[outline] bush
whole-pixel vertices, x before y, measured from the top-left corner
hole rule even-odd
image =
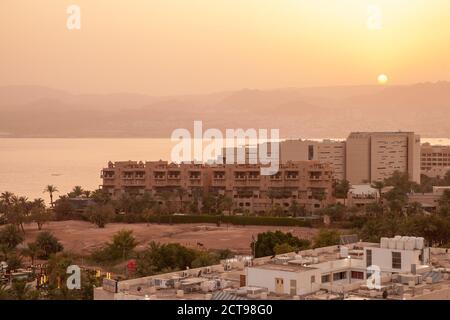
[[[38,257],[42,259],[48,259],[52,253],[53,254],[59,252],[63,250],[63,246],[51,233],[47,232],[42,232],[37,235],[36,242],[35,242],[40,251],[40,253]]]
[[[278,250],[287,250],[289,245],[290,252],[295,251],[306,249],[310,247],[310,241],[293,236],[291,233],[284,233],[280,231],[273,232],[269,231],[268,232],[260,233],[258,234],[256,242],[253,242],[251,246],[253,251],[254,251],[255,257],[259,257],[270,256],[277,254],[275,249],[278,245]],[[284,245],[281,248],[280,245]]]
[[[177,224],[184,223],[212,223],[210,224],[229,223],[235,225],[258,225],[281,226],[313,227],[311,221],[285,217],[266,217],[244,216],[223,216],[201,215],[165,215],[161,216],[148,216],[147,219],[134,217],[135,220],[139,220],[140,222],[157,223],[173,223]]]
[[[91,259],[96,262],[102,263],[116,261],[125,259],[129,257],[138,243],[133,236],[131,230],[121,230],[113,236],[113,240],[112,243],[108,243],[103,247],[94,251],[91,255]]]
[[[137,261],[137,271],[140,276],[147,276],[162,272],[167,272],[186,269],[187,267],[192,268],[196,268],[219,263],[220,253],[209,251],[200,251],[195,249],[187,248],[177,243],[161,244],[154,242],[150,242],[148,248],[139,254]]]
[[[85,215],[89,220],[90,221],[95,224],[100,228],[104,228],[107,223],[111,220],[115,213],[114,208],[110,205],[99,204],[95,204],[90,206],[86,209]]]
[[[340,234],[337,230],[331,229],[321,229],[318,234],[314,239],[314,248],[323,247],[337,245],[340,243]]]

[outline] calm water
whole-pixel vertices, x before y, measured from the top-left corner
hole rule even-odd
[[[43,197],[48,203],[48,195],[41,192],[47,184],[52,184],[57,186],[61,194],[66,193],[72,189],[74,185],[79,185],[88,190],[94,190],[101,184],[100,171],[109,161],[130,160],[150,160],[169,159],[171,148],[173,143],[166,139],[0,139],[0,193],[6,190],[32,198]],[[429,142],[433,144],[450,145],[450,139],[422,139],[423,142]]]
[[[150,160],[169,159],[171,144],[170,140],[160,139],[0,139],[0,193],[6,190],[32,198],[43,197],[48,203],[48,194],[43,194],[44,187],[48,184],[56,185],[61,194],[66,193],[72,189],[74,185],[79,185],[88,190],[96,190],[101,183],[100,170],[107,165],[107,161],[130,160]]]

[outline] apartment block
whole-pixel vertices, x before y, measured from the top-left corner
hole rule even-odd
[[[424,143],[421,147],[421,173],[426,175],[430,177],[443,177],[450,169],[450,146],[435,146],[428,143]]]
[[[353,184],[358,184],[376,181],[381,181],[391,176],[394,171],[407,172],[411,180],[420,183],[420,137],[412,132],[352,132],[347,139],[346,144],[346,179]]]
[[[264,212],[277,205],[287,212],[294,202],[303,207],[309,212],[325,207],[334,202],[332,169],[329,164],[316,161],[304,161],[290,162],[280,165],[278,172],[272,176],[260,175],[261,166],[257,164],[240,164],[206,165],[186,163],[175,164],[164,161],[146,162],[127,161],[123,162],[109,163],[107,168],[103,168],[101,176],[103,180],[102,188],[108,191],[115,199],[125,193],[138,195],[147,192],[155,196],[162,195],[164,191],[177,192],[184,202],[189,202],[196,196],[210,194],[227,196],[232,199],[234,209],[243,212]]]
[[[299,139],[297,140],[288,140],[280,142],[280,162],[285,163],[289,161],[299,161],[316,160],[325,163],[329,163],[333,170],[333,178],[336,180],[341,180],[345,179],[345,158],[346,154],[345,149],[345,141],[329,140],[316,141],[310,140],[303,140]]]

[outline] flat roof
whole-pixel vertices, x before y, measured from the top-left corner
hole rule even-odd
[[[283,264],[279,264],[271,262],[272,263],[261,264],[263,265],[258,265],[250,267],[248,268],[254,268],[261,269],[278,271],[293,272],[297,272],[308,271],[312,270],[317,269],[317,268],[295,264],[289,264],[291,263]]]

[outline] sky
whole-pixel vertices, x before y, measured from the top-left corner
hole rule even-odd
[[[450,1],[446,0],[114,0],[0,0],[0,85],[41,85],[79,93],[135,92],[156,95],[200,93],[248,88],[266,89],[270,88],[376,84],[380,74],[388,75],[388,84],[404,84],[429,81],[450,80]],[[80,29],[68,30],[67,24],[69,4],[80,7]],[[374,15],[374,5],[380,15]]]

